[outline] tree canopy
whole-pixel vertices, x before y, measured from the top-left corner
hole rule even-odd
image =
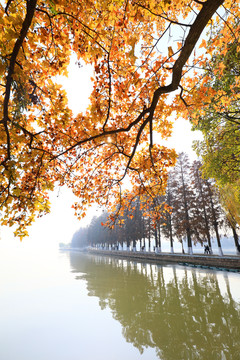
[[[222,53],[215,50],[210,62],[208,62],[205,71],[205,76],[212,78],[206,86],[206,95],[210,96],[204,101],[203,106],[199,109],[195,108],[191,115],[194,122],[194,128],[201,130],[203,135],[203,141],[196,142],[195,147],[203,162],[203,172],[206,177],[211,177],[215,179],[220,190],[222,198],[222,202],[229,216],[230,221],[233,225],[237,222],[240,225],[240,212],[239,208],[240,198],[240,189],[239,185],[240,171],[240,112],[239,108],[240,104],[239,88],[240,72],[240,37],[238,31],[233,39],[229,39],[226,50]],[[235,20],[235,27],[239,27],[239,18]]]
[[[203,178],[201,173],[202,163],[196,160],[191,163],[186,153],[180,153],[176,164],[169,174],[166,194],[161,197],[162,207],[154,210],[150,207],[146,208],[145,203],[138,198],[133,202],[129,206],[119,218],[113,229],[103,226],[114,214],[110,214],[106,212],[102,212],[100,216],[94,217],[88,227],[79,229],[72,237],[71,246],[81,248],[85,247],[89,245],[97,247],[116,249],[126,249],[134,251],[138,248],[150,251],[156,251],[157,253],[162,251],[162,240],[166,240],[170,242],[170,251],[174,252],[174,241],[179,241],[182,245],[183,251],[183,242],[187,243],[188,253],[192,253],[193,249],[193,245],[207,243],[210,251],[212,254],[212,243],[216,238],[219,254],[222,255],[221,236],[225,237],[233,234],[235,245],[238,254],[240,252],[239,237],[238,238],[239,228],[232,217],[233,209],[229,206],[229,211],[225,214],[221,205],[220,196],[219,192],[213,180]]]
[[[92,202],[112,208],[116,202],[122,206],[136,196],[146,196],[150,200],[165,191],[168,169],[176,163],[176,152],[161,145],[161,139],[167,138],[171,133],[173,117],[186,116],[193,107],[201,108],[203,102],[207,102],[212,92],[222,91],[210,88],[211,78],[202,71],[215,52],[225,54],[239,32],[239,2],[235,0],[157,0],[103,0],[99,1],[33,0],[18,1],[8,0],[4,6],[0,5],[0,100],[0,206],[3,224],[19,224],[16,235],[23,236],[36,215],[40,216],[49,211],[48,191],[53,189],[55,184],[62,185],[67,184],[79,198],[79,202],[74,205],[77,216],[84,216],[87,208]],[[92,93],[87,111],[74,116],[68,106],[66,93],[56,81],[56,75],[67,75],[67,67],[74,52],[80,64],[91,64],[94,72]],[[124,187],[125,178],[132,184],[128,192]],[[219,71],[225,66],[221,61]]]

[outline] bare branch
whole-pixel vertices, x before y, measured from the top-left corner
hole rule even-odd
[[[140,4],[137,2],[135,2],[136,5],[148,11],[153,15],[161,18],[165,20],[170,22],[171,24],[175,24],[181,26],[187,27],[191,27],[193,25],[189,24],[181,23],[168,18],[169,17],[166,17],[160,14],[158,14],[154,12],[145,6],[141,4]]]

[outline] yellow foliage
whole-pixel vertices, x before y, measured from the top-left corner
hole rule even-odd
[[[209,56],[217,46],[224,53],[223,39],[228,43],[233,35],[229,30],[240,12],[235,1],[225,0],[226,20],[221,25],[222,38],[204,38],[199,47],[198,38],[213,18],[209,10],[221,6],[222,0],[207,0],[202,3],[176,0],[142,1],[104,0],[92,2],[88,0],[71,2],[64,0],[39,2],[31,0],[31,6],[26,6],[27,2],[10,2],[6,13],[0,4],[0,112],[1,116],[0,123],[0,211],[6,215],[2,219],[3,224],[18,224],[16,235],[22,237],[26,235],[26,226],[30,225],[37,214],[44,214],[49,211],[48,192],[54,188],[54,184],[67,184],[81,200],[75,208],[77,216],[84,216],[88,205],[94,203],[111,208],[121,201],[126,178],[131,182],[131,196],[148,194],[149,198],[165,191],[168,171],[175,163],[176,157],[175,151],[154,143],[156,136],[160,139],[170,137],[174,116],[179,117],[189,112],[188,103],[200,107],[209,100],[205,89],[211,78],[201,83],[201,72],[189,73],[183,67],[206,66]],[[93,89],[87,111],[74,117],[68,106],[67,95],[56,82],[56,75],[67,75],[67,69],[72,52],[82,64],[91,64],[94,70],[92,81]],[[208,53],[190,58],[193,48],[204,50]],[[194,28],[192,17],[193,12],[201,21],[198,27]],[[197,95],[194,90],[198,82],[202,84]],[[176,41],[179,52],[173,57]],[[176,90],[174,98],[167,95]],[[169,42],[166,46],[165,36],[169,36]],[[215,15],[216,23],[222,19]],[[219,69],[224,72],[224,65]],[[183,94],[178,95],[183,88]],[[174,26],[173,36],[171,31]]]

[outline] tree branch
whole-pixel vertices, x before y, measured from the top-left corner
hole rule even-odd
[[[35,10],[36,6],[37,0],[26,0],[26,7],[27,9],[25,18],[23,22],[19,37],[16,41],[11,55],[9,67],[8,72],[6,79],[7,79],[6,84],[6,89],[3,106],[3,121],[6,134],[7,138],[7,155],[6,159],[1,164],[5,164],[7,160],[10,160],[11,156],[11,141],[8,126],[9,115],[8,114],[8,107],[10,98],[12,81],[12,77],[14,73],[14,69],[17,61],[17,57],[24,40],[31,25]]]
[[[166,94],[177,90],[181,80],[182,75],[182,71],[184,66],[191,54],[195,46],[207,24],[217,10],[220,5],[225,1],[223,0],[207,0],[203,5],[203,6],[190,29],[181,52],[173,67],[172,74],[172,80],[170,84],[166,86],[159,87],[154,93],[150,109],[150,115],[153,117],[157,104],[159,99],[162,94]]]

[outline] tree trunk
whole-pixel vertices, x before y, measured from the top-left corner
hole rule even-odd
[[[213,224],[216,235],[218,245],[219,255],[222,256],[223,256],[222,248],[221,245],[220,236],[218,230],[218,224],[216,216],[216,214],[213,202],[210,186],[208,185],[210,192],[209,192],[210,194],[209,199],[210,197],[210,201],[212,212],[213,220]]]
[[[155,252],[158,252],[158,239],[157,228],[154,229],[155,244]]]
[[[169,228],[170,232],[170,249],[171,253],[174,253],[173,242],[172,228],[171,217],[170,215],[170,230]]]
[[[151,223],[150,218],[149,216],[148,227],[148,250],[150,253],[151,247]]]
[[[181,239],[182,251],[183,255],[185,253],[183,245],[183,239]]]
[[[134,238],[133,243],[133,251],[136,252],[136,240]]]
[[[188,246],[188,252],[189,254],[193,254],[192,248],[192,244],[190,228],[189,214],[188,209],[188,204],[186,194],[185,181],[184,183],[183,171],[182,164],[181,166],[181,174],[183,189],[184,204],[185,214],[185,218],[187,226],[186,227],[187,240]]]
[[[173,253],[174,253],[173,244],[173,240],[172,223],[172,218],[171,213],[168,213],[167,218],[167,224],[169,232],[170,242],[170,252]],[[168,205],[171,206],[171,196],[169,187],[168,186],[167,199]]]
[[[234,240],[236,248],[237,253],[239,256],[240,252],[240,247],[238,235],[236,231],[236,228],[231,224],[230,223],[231,228],[232,228]]]
[[[212,253],[212,247],[210,233],[210,228],[208,219],[206,209],[206,204],[205,199],[203,193],[202,185],[199,174],[199,171],[197,171],[197,179],[199,188],[202,201],[203,207],[204,217],[205,225],[207,240],[210,252],[211,255]]]
[[[127,240],[127,251],[130,251],[130,241],[128,237]]]
[[[161,247],[161,228],[159,222],[158,225],[157,229],[158,243],[158,251],[160,254],[162,250]]]

